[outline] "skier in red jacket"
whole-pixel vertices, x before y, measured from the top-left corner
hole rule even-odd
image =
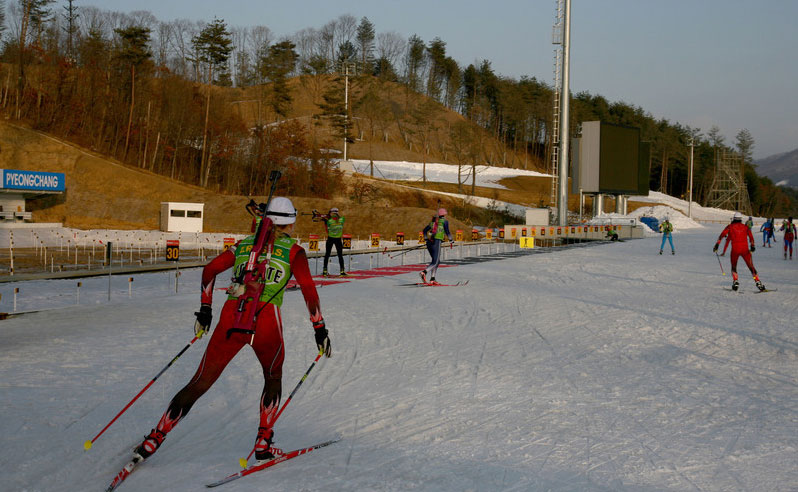
[[[232,327],[236,317],[240,284],[234,283],[228,290],[228,297],[221,310],[220,320],[212,334],[205,353],[195,374],[186,386],[176,394],[155,428],[134,451],[139,460],[145,460],[158,449],[167,435],[187,414],[195,403],[214,383],[227,365],[244,345],[250,345],[262,367],[265,382],[260,401],[260,422],[254,450],[256,458],[260,462],[273,458],[273,426],[281,398],[281,379],[284,354],[283,329],[280,311],[285,287],[293,275],[301,288],[314,330],[316,345],[329,358],[331,353],[329,337],[321,313],[319,299],[310,272],[305,251],[291,236],[296,218],[296,211],[288,198],[276,197],[270,203],[266,215],[274,225],[274,240],[260,256],[259,261],[269,260],[269,264],[253,327],[254,333]],[[248,236],[212,260],[203,269],[201,285],[201,303],[194,329],[197,337],[209,331],[212,318],[211,302],[216,275],[233,268],[235,275],[245,266],[256,236]]]
[[[738,259],[742,257],[751,272],[756,283],[757,288],[761,291],[767,290],[760,280],[753,264],[751,253],[755,251],[755,242],[751,231],[742,221],[742,214],[735,212],[731,223],[723,230],[718,238],[712,252],[717,252],[719,246],[721,241],[724,237],[728,237],[731,241],[731,267],[733,279],[732,290],[736,291],[739,287],[738,275],[736,267]]]

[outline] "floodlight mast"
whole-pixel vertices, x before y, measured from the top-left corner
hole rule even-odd
[[[694,141],[694,137],[691,136],[689,142],[690,150],[689,173],[689,183],[688,216],[690,218],[692,218],[692,206],[693,184],[693,173]]]
[[[345,78],[345,103],[344,126],[343,156],[344,162],[348,161],[348,155],[347,151],[348,141],[348,130],[349,108],[349,84],[350,68],[353,68],[353,63],[349,62],[343,62],[343,66]]]
[[[558,183],[557,206],[558,225],[563,226],[568,225],[568,192],[567,188],[568,182],[568,175],[570,132],[569,111],[570,99],[569,95],[570,35],[570,12],[571,0],[564,0],[565,6],[563,22],[563,28],[562,49],[563,55],[562,86],[560,92],[561,103],[560,134],[559,144],[561,150],[560,154],[558,174],[559,178]]]

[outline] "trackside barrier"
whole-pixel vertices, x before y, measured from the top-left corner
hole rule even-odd
[[[609,230],[616,231],[621,239],[643,238],[643,230],[645,226],[641,224],[636,225],[620,224],[586,225],[581,224],[579,225],[557,226],[519,225],[504,225],[504,239],[515,240],[526,237],[535,237],[537,246],[554,246],[585,241],[605,240]]]
[[[447,242],[443,242],[441,253],[443,262],[487,255],[498,255],[517,252],[523,247],[535,249],[593,240],[606,241],[606,230],[610,228],[626,235],[636,234],[623,226],[588,226],[580,225],[567,227],[547,226],[526,226],[528,236],[522,236],[520,230],[515,233],[515,239],[486,239],[495,236],[495,231],[477,231],[481,238],[484,232],[485,238],[475,241],[454,243],[453,247]],[[118,302],[120,297],[133,298],[147,297],[151,290],[172,295],[176,293],[178,284],[186,281],[175,275],[175,264],[179,263],[181,272],[196,277],[200,268],[207,264],[208,259],[183,261],[184,254],[181,250],[180,259],[169,264],[114,263],[111,274],[120,281],[114,280],[114,300]],[[404,245],[383,239],[378,247],[373,246],[378,238],[369,236],[363,239],[352,240],[351,236],[344,239],[345,248],[342,252],[349,264],[347,270],[351,272],[354,262],[355,271],[403,265],[419,265],[428,263],[429,257],[426,247],[413,241],[403,241]],[[18,287],[6,286],[2,291],[8,294],[1,297],[0,319],[20,313],[52,308],[49,301],[46,305],[23,298]],[[95,268],[94,270],[47,272],[9,276],[0,276],[0,287],[5,283],[37,279],[80,278],[108,276],[108,269]],[[69,299],[61,304],[70,305],[96,302],[99,298],[95,280],[89,290],[86,281],[64,284],[69,286],[67,295],[58,294],[59,299]],[[138,281],[128,275],[160,272],[166,274],[163,285],[156,287],[150,281],[144,291],[135,292]],[[306,249],[308,257],[313,259],[312,264],[318,275],[323,251],[309,251],[310,243],[299,243]],[[19,311],[17,304],[18,296],[25,305]],[[220,235],[219,253],[224,245]],[[505,231],[512,231],[514,226],[507,226]],[[123,278],[125,286],[120,285]]]

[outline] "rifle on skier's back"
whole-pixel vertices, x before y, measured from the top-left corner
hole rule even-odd
[[[270,259],[274,241],[274,228],[272,220],[266,216],[270,202],[282,173],[276,170],[271,172],[268,179],[272,183],[266,203],[257,204],[253,199],[246,207],[248,212],[254,216],[257,224],[253,246],[244,269],[239,272],[229,292],[238,297],[237,311],[232,326],[228,331],[227,336],[236,332],[254,335],[253,325],[257,312],[258,302],[265,287],[264,283],[266,268]],[[262,261],[258,260],[265,250],[266,258]]]

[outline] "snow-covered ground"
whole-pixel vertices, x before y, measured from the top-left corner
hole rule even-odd
[[[442,268],[437,276],[444,281],[471,280],[464,288],[423,288],[400,286],[415,280],[414,274],[355,281],[320,289],[322,309],[332,336],[333,358],[320,362],[275,426],[277,446],[290,449],[341,436],[341,442],[223,487],[229,491],[272,490],[578,491],[587,490],[798,491],[798,334],[795,329],[798,260],[783,261],[780,248],[758,249],[753,257],[765,284],[779,291],[759,294],[743,265],[741,294],[723,290],[731,283],[727,258],[724,277],[711,248],[722,225],[712,225],[675,236],[677,256],[659,256],[657,237]],[[137,276],[133,297],[35,313],[0,321],[0,463],[0,491],[101,491],[130,455],[131,448],[155,425],[173,394],[189,380],[202,356],[206,340],[197,341],[87,452],[82,447],[192,338],[193,313],[198,307],[198,276],[194,288],[169,293],[160,274]],[[120,487],[120,491],[201,490],[204,484],[233,472],[254,443],[262,375],[253,353],[245,348],[167,439],[162,448]],[[297,383],[316,353],[300,292],[287,293],[284,308],[286,352],[284,397]],[[34,291],[43,306],[60,291],[60,281],[17,284],[25,292]],[[220,295],[213,306],[217,316],[223,299]]]
[[[701,206],[695,201],[691,205],[686,201],[660,192],[650,191],[648,196],[630,196],[629,201],[649,202],[655,205],[635,214],[629,214],[629,217],[637,218],[644,214],[657,217],[661,221],[667,216],[677,229],[701,227],[698,221],[711,222],[729,222],[734,211]],[[391,180],[422,181],[423,164],[418,162],[396,161],[374,161],[374,176]],[[503,178],[523,176],[550,177],[548,174],[518,169],[489,166],[476,166],[476,186],[495,188],[506,188],[497,182]],[[442,194],[462,199],[473,205],[481,207],[496,207],[503,209],[519,217],[524,217],[526,207],[516,204],[460,194],[437,192]],[[433,182],[458,183],[457,166],[438,163],[426,163],[426,179]],[[369,174],[370,160],[350,160],[355,171],[364,174]],[[469,186],[471,182],[470,166],[464,166],[461,181]],[[754,217],[756,227],[764,222],[765,218]]]
[[[424,163],[401,161],[374,161],[374,176],[391,180],[414,181],[421,181],[424,170]],[[504,178],[522,176],[549,177],[550,175],[538,172],[519,169],[481,165],[476,167],[476,186],[505,189],[498,181]],[[426,177],[428,181],[458,184],[458,167],[455,165],[439,163],[426,163]],[[362,174],[370,174],[370,161],[353,159],[352,163],[355,171]],[[471,166],[462,166],[460,179],[462,183],[470,186],[472,181],[471,172]]]
[[[695,202],[690,206],[689,202],[660,192],[650,191],[648,196],[630,196],[628,201],[647,202],[666,205],[671,208],[679,211],[683,216],[687,217],[690,211],[692,214],[692,218],[698,221],[724,222],[728,223],[735,211],[702,206]],[[753,217],[756,226],[760,225],[767,219],[760,217]],[[668,213],[666,210],[663,214]],[[673,221],[673,216],[670,220]]]
[[[374,161],[374,176],[390,180],[409,181],[422,181],[423,172],[423,163],[400,161]],[[497,182],[502,179],[520,176],[550,177],[550,175],[537,172],[518,169],[489,166],[477,166],[475,185],[483,187],[504,189],[507,188]],[[429,193],[435,193],[460,199],[465,203],[475,206],[485,208],[490,207],[505,211],[520,218],[524,218],[527,207],[521,205],[489,198],[462,194],[425,190]],[[426,163],[426,170],[427,181],[457,184],[458,180],[458,168],[454,165],[438,163]],[[370,160],[349,160],[355,171],[362,174],[370,174]],[[463,166],[460,181],[468,188],[471,184],[471,166]]]

